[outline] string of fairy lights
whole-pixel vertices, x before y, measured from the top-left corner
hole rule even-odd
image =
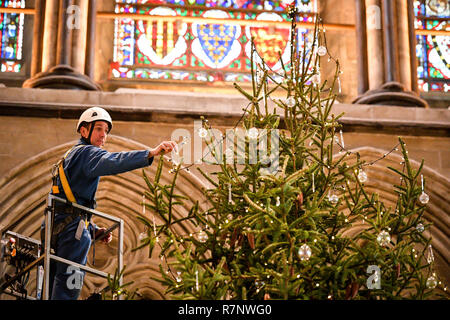
[[[322,27],[315,30],[314,39],[310,49],[316,48],[316,65],[310,80],[312,85],[321,92],[332,91],[335,84],[326,89],[320,87],[321,80],[320,71],[320,57],[328,56],[328,62],[333,61],[337,64],[337,75],[336,79],[338,86],[338,93],[341,93],[340,75],[342,74],[338,60],[333,57],[327,48],[325,29],[321,18],[316,14],[316,19]],[[200,160],[185,166],[170,159],[173,166],[168,173],[175,173],[175,171],[184,171],[190,173],[190,167],[197,164],[201,164],[205,159],[219,143],[223,143],[226,137],[221,134],[221,139],[217,139],[208,120],[203,118],[202,126],[198,131],[199,138],[206,139],[210,133],[212,147]],[[267,64],[252,45],[252,67],[254,62],[254,54],[260,58],[261,64],[255,63],[257,84],[261,86],[261,73],[267,74],[263,88],[265,106],[268,98],[275,103],[271,96],[267,94],[266,88],[269,78],[278,88],[282,83],[277,83],[276,78],[286,79],[286,77],[273,70]],[[206,220],[206,225],[197,232],[175,236],[169,242],[178,241],[182,246],[186,240],[191,242],[195,235],[197,242],[204,243],[209,239],[206,231],[210,228],[209,209],[204,213]],[[381,157],[369,162],[362,162],[355,173],[359,182],[364,184],[368,179],[367,173],[362,169],[366,166],[371,166],[398,150],[400,143],[398,143]],[[164,253],[159,256],[167,267],[166,274],[170,274],[176,282],[176,288],[183,282],[181,271],[173,272],[168,259]],[[334,141],[340,148],[339,153],[345,152],[347,156],[355,155],[359,158],[359,153],[346,149],[342,129],[339,129],[339,136],[334,135]],[[309,260],[312,254],[312,249],[305,243],[298,248],[298,256],[302,261]],[[391,240],[389,229],[380,232],[377,236],[377,241],[380,246],[387,246]],[[426,281],[426,286],[431,289],[443,283],[437,279],[436,274],[433,269]],[[295,20],[298,12],[295,7],[289,14],[292,19],[292,39],[297,39],[297,30]],[[425,206],[429,201],[429,196],[425,193],[423,175],[421,175],[421,188],[422,192],[418,200]],[[338,205],[339,199],[334,186],[329,190],[328,199],[332,205]],[[294,108],[296,104],[295,96],[290,95],[284,100],[277,101],[289,108]],[[157,244],[162,251],[163,247],[160,243],[154,214],[152,214],[153,235]],[[254,140],[259,137],[258,128],[252,127],[246,131],[248,138]],[[428,245],[426,259],[429,265],[433,265],[434,257],[432,245]],[[253,102],[249,102],[243,111],[242,115],[233,127],[234,131],[242,121]],[[265,284],[264,280],[255,279],[255,285],[258,291],[263,288]],[[233,203],[232,185],[228,183],[228,202]],[[195,270],[195,290],[199,291],[199,277],[198,270]],[[146,218],[146,197],[143,193],[142,205],[143,203],[142,214]],[[139,241],[150,235],[147,225],[146,230],[139,235]],[[183,141],[179,142],[180,148],[175,152],[179,153],[187,142],[187,138],[183,136]],[[421,233],[426,229],[420,221],[416,226],[416,230]],[[312,193],[316,192],[314,171],[312,174]],[[320,31],[322,31],[323,44],[319,45],[319,40]],[[230,214],[224,222],[226,224],[234,217]],[[417,251],[413,247],[412,254],[418,259]],[[291,50],[294,50],[294,41],[290,41]],[[269,75],[265,67],[268,67],[274,76]],[[278,196],[275,205],[280,206],[280,200]],[[398,201],[394,212],[398,213]],[[363,216],[362,224],[366,220],[367,216]],[[315,136],[313,136],[310,143],[311,147]],[[403,170],[405,170],[405,162],[403,158]],[[327,164],[321,164],[331,169]],[[319,288],[319,282],[314,285]],[[402,186],[404,181],[400,177]],[[257,206],[263,203],[256,202]],[[241,197],[240,202],[245,201]],[[248,206],[244,210],[248,212]],[[447,291],[446,285],[443,291]],[[314,238],[313,243],[318,241]],[[219,229],[223,228],[219,224]],[[267,275],[268,280],[271,275]],[[304,44],[306,44],[304,35]],[[261,98],[258,97],[258,103]]]

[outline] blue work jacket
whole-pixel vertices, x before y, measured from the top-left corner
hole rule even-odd
[[[101,176],[113,175],[122,173],[151,165],[153,161],[153,157],[149,158],[149,150],[121,152],[110,152],[95,146],[88,144],[81,138],[75,146],[84,145],[74,149],[65,157],[63,165],[64,171],[73,194],[78,204],[94,209],[95,196]],[[59,175],[57,181],[59,192],[56,196],[67,199],[59,177]]]

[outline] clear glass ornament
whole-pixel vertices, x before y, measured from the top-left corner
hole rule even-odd
[[[358,175],[358,179],[361,183],[365,183],[368,179],[368,177],[364,170],[359,170]]]
[[[427,288],[432,289],[436,288],[437,284],[438,284],[436,278],[433,276],[431,276],[427,278],[426,284]]]
[[[422,192],[420,196],[419,197],[419,201],[423,204],[427,204],[429,201],[429,197],[424,191],[424,182],[423,175],[421,175],[421,186]]]
[[[338,82],[338,92],[339,94],[342,93],[342,89],[341,84],[340,77],[337,78]]]
[[[343,134],[342,130],[339,131],[341,142],[342,149],[343,148],[345,148],[345,146]]]
[[[418,223],[416,227],[416,230],[421,233],[425,230],[424,225],[422,223]]]
[[[323,56],[327,54],[327,48],[324,46],[319,46],[317,50],[317,54],[320,56]]]
[[[182,280],[181,276],[181,272],[177,271],[176,282],[180,283]]]
[[[198,241],[202,243],[205,243],[208,239],[208,235],[202,230],[198,233],[197,238],[198,236]]]
[[[205,128],[201,128],[198,130],[198,134],[200,138],[206,138],[208,133],[208,132]]]
[[[293,108],[295,106],[296,102],[294,97],[290,96],[286,99],[286,104],[289,108]]]
[[[421,195],[419,197],[419,201],[423,204],[427,204],[429,201],[429,197],[426,193],[422,191]]]
[[[276,206],[279,206],[280,204],[280,197],[277,197],[276,200]]]
[[[339,199],[339,197],[333,192],[328,195],[328,200],[334,205],[338,203]]]
[[[302,261],[311,259],[310,258],[312,253],[311,248],[306,244],[304,244],[299,248],[298,253],[299,256]]]
[[[312,83],[316,85],[319,85],[320,83],[320,74],[314,74],[311,78]]]
[[[377,241],[380,246],[387,246],[389,244],[391,239],[389,234],[388,232],[383,230],[383,231],[380,232],[377,237]]]
[[[433,250],[431,245],[428,246],[427,260],[428,264],[430,264],[434,262],[434,257]]]
[[[265,284],[265,282],[264,281],[260,281],[256,280],[255,282],[256,290],[257,288],[256,292],[258,293],[262,288]]]
[[[338,136],[334,136],[334,141],[337,145],[338,144],[340,143],[339,138]]]
[[[253,127],[249,129],[247,134],[250,139],[257,139],[258,135],[258,129],[254,127]]]
[[[259,83],[262,78],[262,73],[258,68],[255,73],[256,82]]]
[[[199,291],[199,284],[198,275],[198,271],[195,271],[196,279],[196,291]]]

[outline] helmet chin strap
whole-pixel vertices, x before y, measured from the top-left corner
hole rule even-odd
[[[87,138],[83,137],[81,138],[88,144],[92,144],[91,142],[91,138],[92,134],[95,124],[96,121],[94,121],[89,124],[91,124],[90,126],[89,133]]]

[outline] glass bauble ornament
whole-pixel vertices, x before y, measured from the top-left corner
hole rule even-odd
[[[425,229],[423,224],[422,223],[418,223],[416,227],[416,230],[421,233],[425,230],[423,229]]]
[[[318,74],[314,74],[311,78],[312,83],[318,85],[320,84],[320,75]]]
[[[339,197],[335,194],[333,193],[328,195],[328,200],[334,205],[338,203],[339,199]]]
[[[312,253],[311,248],[306,244],[304,244],[299,248],[298,253],[299,256],[302,261],[311,259],[310,258]]]
[[[257,139],[258,135],[258,129],[254,127],[253,127],[249,129],[247,134],[250,139]]]
[[[380,246],[387,246],[389,244],[391,239],[389,234],[388,232],[383,230],[383,231],[380,232],[377,237],[377,241]]]
[[[361,183],[365,183],[368,179],[368,177],[366,173],[362,170],[360,170],[358,174],[358,179]]]
[[[203,230],[199,232],[197,236],[199,242],[204,243],[208,240],[208,235]]]
[[[427,278],[426,284],[427,288],[432,289],[436,288],[437,284],[437,281],[435,277],[433,276],[431,276]]]
[[[202,138],[206,138],[208,133],[206,129],[204,128],[200,128],[198,131],[199,137]]]
[[[429,196],[424,192],[423,191],[419,197],[419,201],[423,204],[427,204],[429,201]]]
[[[324,46],[319,46],[317,50],[317,54],[320,56],[324,56],[327,52],[327,48]]]
[[[294,97],[290,96],[286,99],[286,104],[289,108],[293,108],[294,107],[296,102]]]

